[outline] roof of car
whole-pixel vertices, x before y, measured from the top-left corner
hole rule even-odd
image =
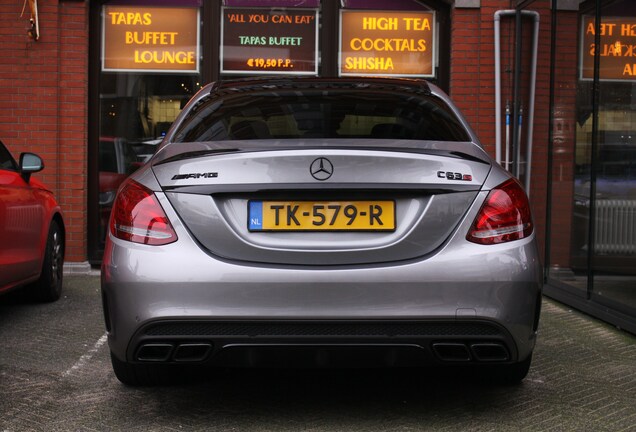
[[[363,89],[400,91],[417,94],[432,94],[431,84],[424,80],[400,78],[343,77],[335,78],[300,77],[279,77],[275,78],[259,77],[248,78],[217,81],[208,85],[211,94],[217,96],[247,92],[274,90],[297,90],[301,89],[310,90],[342,90],[350,89],[359,90]]]

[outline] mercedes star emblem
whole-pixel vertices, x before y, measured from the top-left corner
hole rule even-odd
[[[310,172],[313,177],[319,181],[323,181],[329,179],[332,175],[334,170],[331,162],[327,158],[320,157],[313,161],[310,167]]]

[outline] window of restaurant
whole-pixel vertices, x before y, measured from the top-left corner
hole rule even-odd
[[[89,207],[92,211],[89,221],[89,256],[96,260],[101,258],[111,209],[117,189],[126,177],[142,165],[154,152],[159,142],[186,102],[202,85],[200,57],[200,27],[201,5],[200,0],[159,1],[157,6],[147,6],[148,2],[122,1],[109,1],[94,7],[97,16],[93,21],[98,23],[100,29],[98,78],[91,81],[96,84],[97,102],[92,110],[97,117],[94,138],[93,165],[97,165],[98,179],[91,179],[94,186],[89,194]]]
[[[636,331],[636,68],[632,52],[636,47],[636,4],[632,0],[598,1],[584,1],[569,9],[555,12],[553,67],[553,104],[550,189],[548,246],[546,257],[548,276],[547,294],[622,327]]]
[[[449,5],[444,0],[345,0],[341,1],[297,0],[105,0],[91,3],[91,49],[89,101],[89,132],[88,255],[91,262],[100,263],[112,205],[117,189],[124,179],[149,159],[156,149],[165,133],[192,95],[206,83],[220,79],[260,76],[390,76],[427,79],[448,90]]]
[[[269,7],[235,7],[231,4],[241,2],[226,2],[228,5],[222,7],[221,32],[220,72],[222,76],[287,75],[318,76],[318,57],[319,1],[305,2],[302,8],[296,7],[273,8]],[[267,6],[269,2],[260,2]]]
[[[338,71],[339,76],[394,76],[435,79],[438,64],[436,42],[438,29],[434,10],[415,2],[384,2],[386,7],[381,10],[368,10],[368,2],[351,0],[343,2],[345,7],[340,12]]]
[[[449,28],[447,24],[449,6],[442,1],[391,0],[324,2],[317,0],[289,1],[266,1],[224,0],[221,9],[220,77],[266,75],[348,76],[381,76],[425,78],[447,89],[448,77],[448,55],[439,55],[440,42],[448,53]]]

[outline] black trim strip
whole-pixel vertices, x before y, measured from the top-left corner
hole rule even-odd
[[[376,192],[377,191],[393,191],[397,192],[406,191],[419,191],[424,192],[428,195],[435,195],[460,192],[477,192],[481,190],[481,185],[467,185],[413,184],[343,183],[318,183],[314,184],[300,183],[296,184],[292,183],[284,184],[232,184],[210,185],[180,185],[162,186],[163,191],[207,195],[223,193],[255,193],[289,191],[289,192],[304,191],[340,191],[344,190]]]
[[[380,320],[356,319],[312,320],[285,319],[277,320],[227,320],[217,321],[209,319],[195,320],[161,320],[150,323],[139,331],[140,336],[184,336],[223,337],[317,337],[326,338],[349,337],[436,337],[445,336],[478,337],[509,336],[506,330],[499,325],[488,321],[412,320]]]

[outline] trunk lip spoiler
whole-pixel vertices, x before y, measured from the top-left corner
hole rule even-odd
[[[317,150],[348,151],[367,151],[397,153],[407,153],[440,156],[472,161],[486,165],[491,165],[491,160],[483,150],[474,143],[464,143],[460,146],[444,142],[446,148],[440,148],[439,143],[432,143],[432,145],[416,147],[397,146],[381,145],[336,145],[327,143],[320,145],[306,141],[306,145],[280,145],[280,140],[259,140],[256,145],[252,144],[246,147],[237,146],[229,147],[223,146],[224,142],[202,143],[192,143],[182,150],[177,152],[173,150],[174,144],[165,147],[150,160],[153,167],[173,162],[231,153],[253,153],[287,151],[313,151]],[[386,140],[394,144],[395,140]],[[242,143],[234,140],[235,144]]]

